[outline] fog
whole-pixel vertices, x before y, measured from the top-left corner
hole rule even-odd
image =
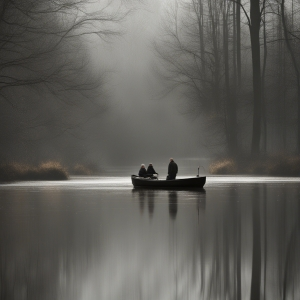
[[[161,27],[161,21],[165,7],[162,1],[149,1],[140,5],[140,9],[131,13],[122,25],[124,34],[105,45],[103,55],[98,59],[98,48],[91,49],[91,54],[93,61],[98,61],[100,66],[104,63],[107,69],[112,71],[107,87],[111,98],[110,109],[103,117],[102,126],[99,131],[99,146],[101,150],[101,158],[110,165],[135,165],[137,169],[140,163],[163,163],[167,164],[170,157],[181,160],[186,157],[191,158],[201,158],[207,153],[201,145],[201,132],[197,120],[189,119],[184,113],[184,103],[178,94],[164,94],[162,83],[156,69],[157,59],[153,47],[153,42]]]
[[[249,31],[249,5],[239,10],[235,3],[230,1],[226,5],[209,1],[163,1],[155,0],[105,1],[94,3],[87,0],[78,2],[71,1],[69,7],[54,1],[13,2],[9,0],[2,10],[0,39],[3,43],[0,48],[2,80],[0,84],[1,107],[0,162],[14,161],[37,163],[47,160],[56,160],[68,165],[79,163],[96,165],[101,171],[123,167],[138,168],[141,163],[151,163],[160,168],[172,157],[184,168],[189,168],[194,171],[198,165],[208,166],[210,159],[217,155],[225,157],[247,156],[258,157],[276,153],[293,154],[300,152],[300,101],[299,58],[296,50],[299,40],[296,7],[270,2],[263,8],[264,18],[259,20],[255,33]]]
[[[166,7],[164,1],[143,1],[145,2],[110,3],[106,9],[113,15],[118,15],[119,19],[111,25],[103,24],[104,28],[114,31],[100,39],[98,35],[90,35],[79,37],[78,46],[83,55],[73,52],[69,53],[77,62],[84,59],[85,74],[76,73],[85,80],[99,82],[99,87],[92,88],[96,93],[91,94],[91,88],[87,89],[88,97],[78,102],[62,108],[60,102],[54,101],[55,96],[47,90],[42,90],[38,96],[31,90],[25,90],[25,94],[35,103],[29,113],[19,109],[9,110],[8,114],[12,114],[20,136],[11,133],[1,154],[3,160],[30,161],[55,159],[68,164],[79,162],[96,164],[102,170],[124,166],[134,166],[134,170],[139,168],[141,163],[168,163],[170,156],[179,161],[188,158],[196,160],[204,155],[205,151],[201,147],[201,133],[197,120],[188,119],[185,114],[184,103],[177,93],[164,93],[163,84],[157,70],[157,60],[153,45],[155,37],[161,29],[161,20]],[[79,98],[68,88],[64,88],[65,103]],[[52,120],[44,122],[51,110]],[[90,11],[104,8],[89,6]],[[33,120],[39,120],[38,125],[32,125]],[[40,96],[46,99],[45,103],[41,102]],[[12,124],[7,121],[7,126],[11,128]],[[16,147],[21,142],[23,147]],[[77,78],[72,84],[76,85]]]

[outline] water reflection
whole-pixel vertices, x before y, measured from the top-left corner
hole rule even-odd
[[[261,212],[259,194],[259,187],[256,183],[252,192],[252,225],[253,229],[252,236],[252,267],[251,290],[251,300],[258,299],[260,298],[261,282],[261,216]]]
[[[251,183],[236,184],[231,183],[224,186],[212,185],[201,191],[145,190],[66,190],[0,190],[0,293],[1,299],[70,299],[74,300],[119,299],[125,300],[144,299],[255,299],[300,299],[299,277],[300,273],[300,207],[299,202],[300,188],[299,184]]]
[[[148,207],[149,215],[151,218],[154,212],[154,207],[155,195],[155,191],[153,190],[148,190],[147,193],[148,203]]]
[[[138,198],[139,202],[139,209],[142,216],[147,202],[148,212],[150,218],[153,216],[154,212],[155,203],[156,199],[165,201],[166,198],[168,198],[169,215],[171,219],[175,220],[177,215],[178,207],[178,197],[183,201],[188,200],[188,204],[192,200],[196,205],[197,213],[199,219],[199,213],[201,210],[205,210],[206,204],[205,189],[185,190],[174,190],[168,189],[164,190],[162,189],[158,190],[152,189],[132,189],[133,199]]]
[[[178,207],[177,202],[177,191],[169,191],[169,214],[171,219],[176,219],[177,211]]]
[[[146,198],[146,190],[141,189],[141,190],[133,190],[133,192],[137,192],[136,191],[139,193],[139,199],[140,209],[140,213],[142,214],[144,213],[144,209]]]
[[[137,194],[138,196],[139,201],[140,213],[142,214],[144,213],[145,203],[147,203],[148,213],[150,218],[153,216],[155,204],[155,190],[151,189],[150,190],[144,189],[133,189],[132,191],[133,195],[133,199]]]

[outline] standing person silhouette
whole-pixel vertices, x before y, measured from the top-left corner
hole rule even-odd
[[[176,179],[176,176],[178,172],[178,167],[176,163],[174,162],[173,158],[170,158],[170,162],[168,168],[168,175],[166,179],[168,180],[172,180]]]

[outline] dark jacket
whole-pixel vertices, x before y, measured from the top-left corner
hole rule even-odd
[[[140,168],[138,175],[141,177],[146,177],[147,176],[147,172],[145,168]]]
[[[171,175],[176,175],[178,172],[178,168],[177,164],[173,161],[172,160],[169,164],[168,169],[168,174]]]
[[[154,174],[159,174],[154,170],[153,166],[148,166],[147,170],[147,174],[149,174],[153,175]]]

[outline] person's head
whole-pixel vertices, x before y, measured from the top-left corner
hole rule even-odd
[[[149,166],[153,166],[152,163],[149,163]]]
[[[145,168],[145,164],[141,164],[141,168]]]
[[[174,161],[173,158],[170,158],[170,162]]]

